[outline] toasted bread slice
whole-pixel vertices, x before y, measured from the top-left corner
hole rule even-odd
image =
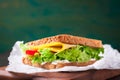
[[[67,66],[75,66],[80,67],[90,65],[94,63],[95,61],[96,63],[96,60],[92,60],[87,62],[83,62],[79,63],[77,62],[63,63],[51,64],[53,63],[48,62],[42,65],[38,63],[32,63],[31,60],[26,57],[24,57],[22,61],[23,61],[24,64],[36,67],[40,68],[49,69],[47,70],[52,69],[56,69],[61,68]]]
[[[100,40],[86,38],[82,37],[74,36],[66,34],[60,34],[62,35],[58,35],[54,36],[41,39],[33,41],[26,43],[29,45],[36,45],[34,46],[44,44],[52,42],[60,42],[68,44],[72,44],[76,45],[80,44],[78,45],[83,45],[92,47],[97,48],[101,48],[102,46],[102,41]]]

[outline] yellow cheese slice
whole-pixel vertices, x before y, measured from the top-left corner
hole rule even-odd
[[[44,44],[36,46],[30,46],[29,45],[30,49],[35,49],[36,50],[41,49],[48,48],[52,51],[55,52],[59,52],[69,48],[72,47],[77,46],[75,45],[66,44],[59,42],[52,42],[50,43]]]

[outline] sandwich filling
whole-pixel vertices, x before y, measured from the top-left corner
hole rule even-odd
[[[41,63],[52,62],[50,63],[57,61],[61,61],[76,62],[80,63],[85,62],[87,62],[91,60],[91,59],[96,60],[98,60],[102,58],[103,57],[99,55],[104,52],[104,48],[95,48],[87,46],[81,45],[75,45],[67,44],[60,42],[50,42],[52,43],[48,43],[40,45],[35,45],[37,46],[24,44],[23,43],[20,45],[21,49],[23,52],[25,57],[26,57],[30,60],[31,60],[32,63],[38,63],[43,64]]]

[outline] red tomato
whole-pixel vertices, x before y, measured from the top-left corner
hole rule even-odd
[[[34,56],[33,55],[38,51],[36,50],[26,50],[26,54]]]

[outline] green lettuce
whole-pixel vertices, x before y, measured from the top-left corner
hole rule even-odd
[[[77,45],[76,47],[72,47],[68,49],[66,49],[60,52],[56,53],[50,52],[52,51],[48,48],[45,48],[41,50],[38,50],[37,54],[36,52],[34,56],[29,56],[33,63],[39,63],[48,62],[52,62],[56,60],[67,60],[71,62],[86,62],[90,60],[91,59],[93,59],[98,60],[102,58],[103,57],[99,55],[99,54],[104,52],[104,48],[93,48],[86,46]],[[27,49],[29,48],[23,45],[21,45],[21,49],[24,51]]]
[[[67,60],[71,62],[86,62],[90,60],[91,59],[93,59],[98,60],[102,58],[103,57],[99,56],[100,52],[102,52],[103,54],[104,50],[103,48],[92,48],[87,46],[83,46],[77,45],[78,46],[68,49],[67,49],[56,54],[58,60]]]
[[[20,46],[21,50],[24,52],[29,49],[29,48],[30,47],[25,44],[21,43]]]

